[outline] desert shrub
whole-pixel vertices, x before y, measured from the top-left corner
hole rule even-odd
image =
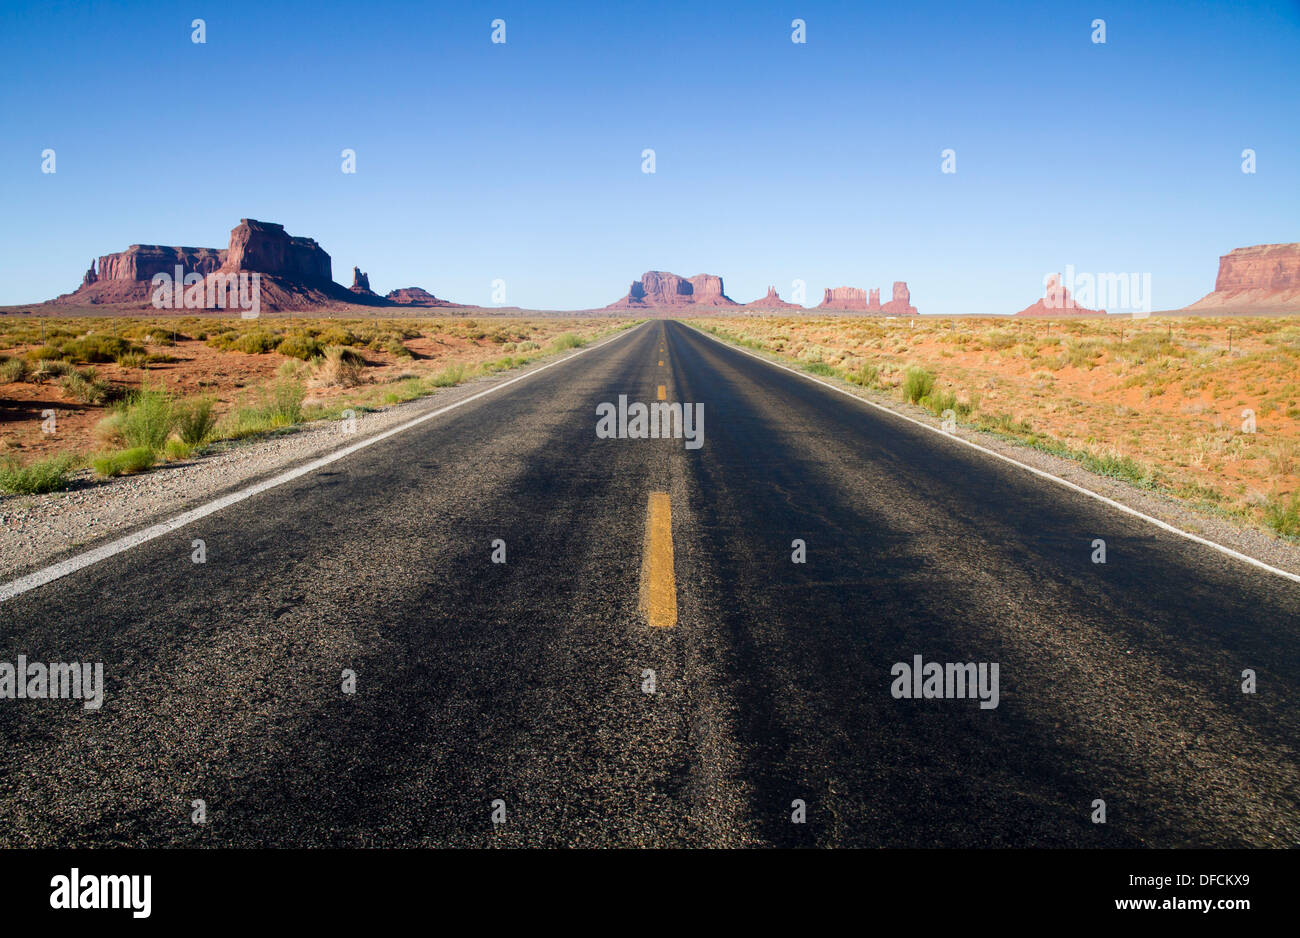
[[[586,346],[586,340],[572,333],[562,333],[554,338],[551,343],[551,349],[558,351]]]
[[[338,346],[334,346],[326,349],[322,360],[319,365],[313,383],[328,386],[353,387],[363,383],[365,362],[361,355],[349,348]]]
[[[281,381],[262,391],[261,409],[273,427],[284,427],[300,422],[303,416],[302,403],[305,397],[305,388],[301,383],[293,381]]]
[[[207,344],[220,350],[242,352],[248,354],[262,354],[275,350],[283,338],[275,333],[259,329],[241,334],[234,330],[224,331],[208,337]]]
[[[318,357],[323,353],[323,348],[317,340],[306,335],[296,334],[284,338],[275,349],[277,353],[305,361]]]
[[[142,446],[100,454],[91,460],[92,469],[100,476],[106,478],[141,472],[153,466],[156,461],[156,453],[148,447]]]
[[[1278,534],[1294,537],[1300,537],[1300,494],[1293,494],[1289,501],[1281,498],[1272,498],[1265,504],[1265,523]]]
[[[864,387],[875,387],[879,379],[879,367],[871,363],[863,363],[857,371],[851,373],[847,376],[849,381]]]
[[[142,352],[127,352],[117,357],[116,362],[120,367],[127,368],[142,368],[149,362],[149,356]]]
[[[918,403],[932,391],[935,381],[935,376],[927,370],[916,367],[909,367],[906,371],[902,387],[904,398],[910,403]]]
[[[29,372],[28,379],[36,383],[43,383],[48,380],[70,374],[73,368],[63,361],[42,359]]]
[[[66,488],[68,474],[75,464],[74,458],[64,453],[50,458],[23,465],[12,459],[0,462],[0,490],[7,494],[41,494]]]
[[[89,334],[70,340],[62,345],[62,357],[69,361],[77,363],[98,363],[119,362],[123,356],[134,354],[143,354],[143,349],[118,336],[97,334]]]
[[[209,397],[198,397],[179,402],[175,406],[175,426],[181,442],[191,447],[202,445],[210,439],[215,428],[214,400]]]
[[[99,380],[93,367],[82,370],[71,372],[63,377],[61,383],[64,390],[72,397],[79,402],[90,405],[96,405],[102,403],[108,398],[111,388],[109,384]]]
[[[46,344],[31,350],[27,351],[27,358],[33,361],[51,361],[62,360],[64,356],[64,352],[62,348],[56,345]]]
[[[317,338],[322,345],[349,346],[357,343],[357,336],[347,328],[338,326],[332,326],[318,333]]]
[[[0,365],[0,383],[21,382],[28,376],[28,362],[22,358],[15,357],[5,359]]]
[[[413,353],[403,344],[402,340],[395,336],[388,339],[383,348],[391,354],[401,358],[414,358]]]
[[[164,449],[164,454],[167,460],[180,460],[189,458],[194,449],[194,446],[180,439],[174,437],[167,440]]]
[[[1083,454],[1082,461],[1086,468],[1101,475],[1119,479],[1140,485],[1150,485],[1151,476],[1149,471],[1130,457],[1110,454],[1101,455]]]
[[[951,410],[956,414],[958,406],[955,394],[950,391],[940,391],[934,390],[921,399],[920,403],[936,415],[942,415],[944,411]]]
[[[466,370],[464,365],[457,363],[446,367],[429,379],[431,386],[436,387],[448,387],[457,385],[463,382],[466,376]]]
[[[832,377],[837,374],[836,370],[831,366],[820,360],[805,362],[802,369],[812,374],[828,377]]]
[[[129,448],[146,448],[154,452],[161,451],[174,426],[175,420],[174,402],[170,394],[161,390],[148,389],[135,392],[119,406],[116,432]]]

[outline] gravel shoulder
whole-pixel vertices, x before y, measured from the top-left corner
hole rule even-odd
[[[400,424],[572,356],[580,351],[539,359],[525,367],[480,377],[421,398],[356,415],[354,431],[338,419],[320,420],[291,427],[268,436],[217,444],[201,457],[164,464],[149,473],[98,481],[89,468],[76,473],[68,490],[42,495],[0,496],[0,580],[13,579],[105,542],[167,519],[307,461],[357,443]]]
[[[1186,501],[1091,472],[1075,461],[1050,454],[986,432],[960,426],[951,435],[977,444],[1002,455],[1070,482],[1169,524],[1283,570],[1300,575],[1300,546],[1264,530],[1250,526],[1225,515],[1209,513]],[[862,399],[936,428],[940,428],[940,420],[922,407],[901,402],[885,394],[869,390],[838,378],[817,375],[809,377],[842,389]],[[797,362],[765,351],[740,350],[774,363],[799,370]],[[739,348],[736,344],[699,330],[709,339]],[[1239,562],[1224,556],[1224,563]]]

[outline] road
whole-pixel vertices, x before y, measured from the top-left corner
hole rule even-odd
[[[651,321],[610,342],[293,481],[0,604],[0,661],[103,661],[108,689],[100,711],[68,701],[0,700],[0,845],[146,845],[1281,846],[1299,843],[1300,587],[712,340],[678,322]],[[655,400],[661,384],[667,401],[703,404],[704,445],[690,450],[681,439],[597,439],[598,404]],[[998,706],[969,699],[895,699],[891,668],[922,660],[999,664]],[[644,590],[675,601],[672,620],[651,625]],[[1257,671],[1257,693],[1242,693],[1242,670]],[[1092,563],[1094,538],[1107,541],[1107,563]],[[192,562],[193,539],[206,544],[206,563]],[[805,542],[806,563],[792,562],[795,539]]]

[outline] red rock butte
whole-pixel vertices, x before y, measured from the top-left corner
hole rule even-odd
[[[1214,291],[1187,307],[1188,311],[1268,313],[1300,312],[1300,243],[1258,245],[1238,248],[1221,257]]]
[[[98,259],[98,272],[93,261],[78,290],[49,302],[68,305],[118,304],[148,307],[154,291],[152,279],[161,273],[174,278],[179,267],[182,277],[197,274],[204,279],[205,302],[215,275],[259,273],[262,293],[261,309],[300,309],[341,304],[378,306],[401,305],[458,307],[418,288],[407,288],[383,299],[370,290],[368,276],[355,267],[353,288],[345,288],[332,280],[332,259],[314,239],[289,235],[282,225],[245,218],[231,231],[228,249],[133,245],[123,252],[104,255]]]
[[[1043,298],[1015,314],[1016,316],[1061,318],[1062,317],[1105,316],[1105,310],[1094,310],[1079,306],[1075,301],[1068,290],[1061,282],[1060,274],[1051,274],[1048,280]]]
[[[720,276],[702,274],[687,278],[663,271],[648,271],[631,284],[628,295],[604,308],[609,309],[680,309],[688,307],[714,307],[737,306],[736,302],[725,295],[723,281]]]
[[[897,281],[893,283],[891,300],[881,305],[879,298],[879,288],[871,289],[869,294],[860,288],[848,287],[825,288],[823,302],[816,308],[821,309],[863,312],[894,316],[915,316],[919,314],[917,308],[911,305],[910,292],[905,281]]]
[[[804,308],[798,304],[782,300],[774,286],[768,286],[766,295],[760,299],[744,305],[744,309],[765,310],[800,310]]]

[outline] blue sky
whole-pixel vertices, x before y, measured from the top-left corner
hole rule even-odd
[[[574,3],[156,3],[9,3],[0,12],[0,206],[0,305],[38,301],[75,288],[91,257],[141,243],[223,247],[241,216],[273,221],[320,241],[345,285],[358,264],[379,293],[415,284],[457,302],[489,304],[492,280],[504,278],[510,305],[573,310],[612,303],[646,269],[723,275],[729,295],[743,303],[803,279],[812,305],[826,286],[882,287],[905,279],[921,312],[1011,313],[1038,298],[1046,271],[1151,272],[1155,309],[1185,305],[1212,289],[1219,255],[1239,246],[1300,239],[1300,4],[932,3]],[[191,43],[191,19],[207,20],[207,44]],[[341,173],[341,149],[357,151],[357,174]],[[1241,173],[1241,150],[1257,150],[1258,172]],[[790,42],[793,18],[807,21],[807,44]],[[942,149],[956,150],[957,173],[940,173]],[[489,42],[494,18],[507,21],[505,45]],[[43,149],[56,149],[57,173],[41,174]],[[642,149],[656,150],[656,174],[641,173]],[[1106,19],[1107,43],[1091,43],[1093,19]]]

